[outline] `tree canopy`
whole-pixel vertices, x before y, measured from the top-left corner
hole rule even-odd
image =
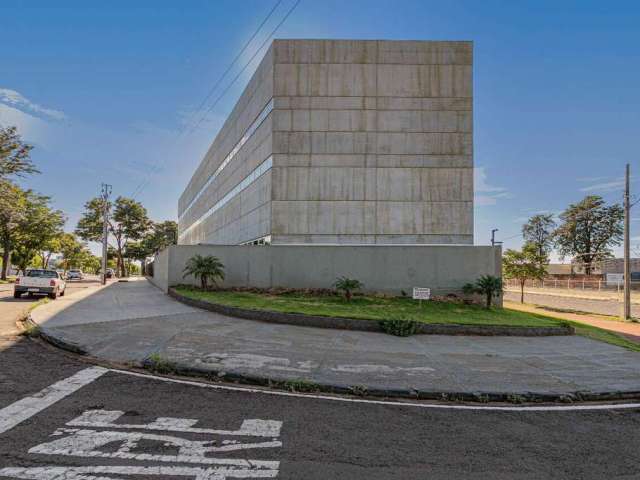
[[[146,209],[141,204],[133,199],[119,196],[114,203],[108,202],[106,206],[109,213],[107,223],[109,232],[115,241],[114,247],[117,255],[117,265],[121,276],[126,276],[125,249],[128,242],[140,240],[147,231],[151,223],[148,218]],[[105,205],[103,198],[94,198],[85,203],[85,210],[77,225],[76,234],[81,238],[88,241],[101,241],[103,233],[103,213]]]
[[[581,201],[575,204],[571,204],[560,216],[561,223],[555,233],[555,239],[561,257],[571,256],[576,263],[584,265],[585,272],[588,276],[591,272],[593,262],[611,256],[612,252],[611,248],[620,244],[622,239],[624,211],[620,204],[606,205],[601,196],[591,195],[586,197]]]
[[[537,255],[541,257],[547,257],[550,253],[552,249],[554,241],[554,231],[556,227],[556,223],[553,218],[553,214],[536,214],[529,219],[522,227],[522,232],[523,238],[526,244],[533,245],[537,251]]]
[[[542,279],[546,274],[546,267],[548,260],[546,253],[540,254],[536,246],[532,243],[527,243],[521,251],[511,249],[505,250],[502,261],[504,278],[511,278],[519,280],[521,291],[521,303],[524,303],[524,287],[528,279]]]
[[[14,125],[9,127],[0,128],[0,179],[5,178],[12,175],[21,176],[38,172],[30,157],[30,152],[33,147],[23,141]]]

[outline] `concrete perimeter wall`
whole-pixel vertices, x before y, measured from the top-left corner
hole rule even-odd
[[[430,287],[434,294],[458,293],[464,284],[475,280],[482,275],[501,276],[501,247],[456,245],[396,246],[315,246],[291,245],[279,246],[177,245],[161,252],[155,262],[153,283],[165,291],[171,286],[182,284],[199,284],[193,277],[182,278],[182,272],[188,259],[196,254],[217,256],[225,266],[226,277],[222,287],[257,287],[330,288],[336,278],[343,275],[363,282],[367,291],[399,294],[403,290],[410,294],[412,286]]]
[[[153,276],[149,278],[152,283],[162,290],[166,292],[168,291],[169,283],[169,258],[171,253],[170,249],[165,249],[159,253],[153,263]]]

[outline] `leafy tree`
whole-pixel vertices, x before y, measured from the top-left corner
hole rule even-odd
[[[61,234],[63,226],[66,220],[62,211],[52,209],[49,205],[50,197],[37,194],[29,190],[24,192],[25,208],[14,232],[13,249],[17,259],[16,264],[22,271],[31,265],[32,259],[38,255],[53,239]]]
[[[527,243],[521,251],[509,249],[504,253],[502,261],[503,267],[503,273],[506,278],[513,278],[519,280],[521,291],[521,303],[524,303],[524,290],[525,284],[528,279],[542,279],[546,274],[546,265],[548,261],[546,254],[540,254],[538,248],[533,243]]]
[[[117,266],[121,276],[126,278],[127,274],[124,258],[124,249],[129,240],[140,240],[149,228],[150,222],[147,216],[147,211],[141,204],[132,199],[119,196],[113,205],[109,202],[106,207],[108,212],[112,212],[108,216],[108,230],[115,241],[115,247],[117,258]],[[81,238],[88,241],[101,241],[103,232],[103,214],[104,200],[100,198],[93,198],[85,204],[85,211],[78,223],[75,233]]]
[[[476,294],[484,295],[486,299],[486,308],[491,308],[492,304],[492,299],[499,296],[502,291],[502,282],[501,278],[489,275],[483,275],[476,282],[467,284],[463,286],[463,292],[467,294],[478,293]]]
[[[177,244],[178,224],[174,221],[169,220],[164,222],[154,223],[150,232],[144,237],[143,242],[146,248],[151,254],[155,254],[171,245]]]
[[[101,258],[90,253],[86,258],[83,259],[82,266],[82,270],[94,274],[98,273],[101,267]]]
[[[342,276],[335,281],[333,285],[337,290],[342,291],[346,301],[350,301],[352,297],[354,291],[360,290],[364,285],[363,283],[356,279],[351,279],[347,277]]]
[[[553,214],[538,214],[531,217],[522,227],[522,232],[525,243],[530,244],[534,246],[540,258],[547,257],[551,252],[554,240],[554,232],[556,224],[553,218]]]
[[[93,256],[89,250],[86,244],[78,240],[75,234],[65,232],[60,235],[58,239],[59,244],[59,248],[58,252],[61,253],[63,258],[62,265],[65,270],[72,268],[80,268],[84,269],[84,265],[89,258]]]
[[[24,143],[15,126],[0,128],[0,179],[5,178],[11,175],[22,176],[34,173],[39,173],[30,159],[30,153],[33,147],[31,145]]]
[[[13,249],[11,253],[11,259],[13,264],[17,267],[18,271],[24,273],[29,268],[36,267],[38,262],[38,258],[34,250],[30,249],[23,245],[16,245]]]
[[[19,227],[23,220],[26,210],[26,203],[27,199],[24,191],[12,182],[0,179],[0,244],[3,248],[1,279],[6,280],[7,276],[7,272],[11,262],[11,253],[18,234]]]
[[[593,261],[613,255],[610,247],[620,245],[623,233],[623,223],[624,213],[622,207],[617,204],[606,206],[601,196],[592,195],[586,197],[581,201],[575,204],[571,204],[560,216],[561,224],[555,232],[556,243],[562,257],[569,256],[574,257],[577,263],[584,265],[585,273],[590,276]]]
[[[202,290],[207,290],[209,280],[211,280],[215,286],[216,284],[216,279],[224,280],[224,266],[217,257],[211,255],[203,256],[196,254],[187,261],[185,268],[183,271],[183,278],[192,275],[200,280]]]

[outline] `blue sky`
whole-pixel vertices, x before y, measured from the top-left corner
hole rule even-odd
[[[33,156],[43,173],[23,183],[53,197],[56,206],[69,214],[68,230],[74,227],[85,201],[96,194],[102,180],[114,185],[114,194],[131,195],[142,182],[149,181],[138,196],[156,221],[176,217],[177,199],[249,78],[257,58],[195,131],[187,135],[177,133],[201,118],[196,108],[277,0],[213,1],[122,1],[96,2],[62,1],[8,1],[0,3],[0,124],[18,124],[27,139],[36,145]],[[628,161],[636,173],[640,167],[640,2],[571,2],[387,1],[303,0],[275,36],[282,38],[338,38],[472,40],[475,44],[474,90],[476,190],[475,226],[476,244],[487,244],[491,228],[497,228],[507,247],[520,246],[519,230],[524,219],[537,212],[557,212],[588,194],[599,194],[609,201],[621,201],[623,167]],[[295,1],[284,0],[231,74],[229,82]],[[640,205],[633,214],[632,244],[640,254]],[[640,192],[640,175],[634,176],[631,187]]]

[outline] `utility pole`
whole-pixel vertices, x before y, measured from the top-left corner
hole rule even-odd
[[[495,233],[499,230],[496,228],[491,230],[491,245],[494,246],[495,246],[496,243],[495,238]]]
[[[631,308],[630,295],[631,291],[630,250],[630,174],[630,165],[626,163],[625,178],[624,209],[624,275],[623,279],[624,283],[624,302],[622,319],[626,321],[631,321]]]
[[[108,227],[109,205],[108,201],[112,186],[104,183],[101,184],[101,197],[103,201],[103,226],[102,249],[102,284],[105,285],[106,283],[107,256],[108,246],[107,242],[108,236]]]

